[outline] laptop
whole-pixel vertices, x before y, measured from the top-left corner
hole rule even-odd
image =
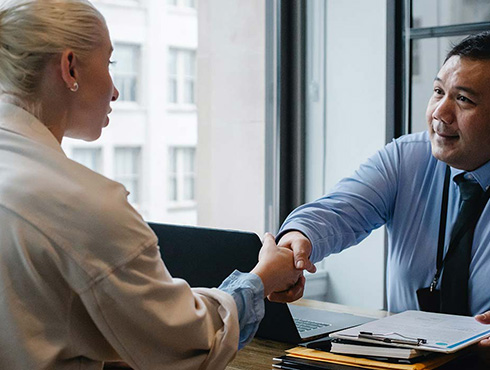
[[[173,277],[185,279],[191,287],[218,287],[224,279],[236,269],[243,272],[249,272],[257,263],[259,251],[262,245],[260,238],[254,233],[248,232],[166,224],[148,223],[159,239],[160,252],[165,265]],[[355,326],[374,319],[343,313],[333,312],[306,307],[273,302],[265,300],[265,316],[260,325],[257,333],[258,337],[296,344],[317,339],[339,330]]]

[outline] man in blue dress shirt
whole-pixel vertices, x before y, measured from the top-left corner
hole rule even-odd
[[[450,168],[447,209],[447,218],[444,245],[447,250],[451,230],[458,214],[460,191],[453,178],[460,174],[481,186],[483,192],[490,187],[490,31],[468,37],[450,51],[434,81],[433,92],[428,104],[426,115],[428,131],[404,136],[391,142],[364,163],[351,177],[341,180],[330,193],[313,202],[299,207],[290,214],[282,226],[278,236],[280,246],[286,246],[294,251],[296,268],[315,272],[314,263],[331,254],[357,244],[377,228],[386,224],[388,237],[387,276],[388,311],[398,312],[410,309],[420,309],[416,291],[430,285],[436,271],[439,227],[446,166]],[[490,205],[486,205],[475,228],[471,252],[468,283],[468,310],[480,322],[490,324]],[[490,351],[490,339],[481,341],[480,345]]]

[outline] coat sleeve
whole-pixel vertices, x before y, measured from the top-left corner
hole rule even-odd
[[[223,369],[234,357],[238,348],[239,328],[236,305],[232,296],[217,289],[191,289],[185,281],[172,278],[161,259],[157,245],[152,245],[128,263],[119,267],[95,283],[81,295],[82,300],[98,328],[124,360],[136,369]]]

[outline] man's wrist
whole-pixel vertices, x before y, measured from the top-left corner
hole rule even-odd
[[[296,229],[292,228],[294,229],[286,229],[281,231],[276,237],[276,243],[278,243],[281,238],[287,234],[293,232],[297,232],[303,235],[310,243],[311,245],[311,241],[309,238],[303,231]]]

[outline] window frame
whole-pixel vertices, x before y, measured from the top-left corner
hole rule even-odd
[[[71,148],[71,154],[70,158],[78,163],[79,163],[95,172],[99,173],[103,173],[104,168],[103,163],[103,148],[100,146],[75,146]],[[80,161],[80,157],[76,158],[76,151],[83,152],[87,152],[94,153],[95,157],[95,168],[90,167],[86,165],[83,161]]]
[[[169,146],[168,150],[167,177],[168,190],[167,195],[168,205],[168,209],[175,210],[173,209],[193,208],[197,207],[196,192],[196,179],[197,175],[196,164],[197,164],[196,157],[196,147],[187,145],[178,145],[174,146]],[[185,189],[185,182],[188,177],[191,178],[193,186],[193,199],[184,199]],[[186,171],[185,166],[185,150],[190,150],[192,154],[193,167],[193,171]],[[175,199],[170,199],[170,183],[173,179],[176,183],[175,192]],[[171,159],[175,161],[174,163],[170,163]],[[172,167],[176,168],[172,172]]]
[[[120,93],[120,95],[116,103],[119,105],[134,106],[141,106],[141,79],[142,73],[141,66],[142,50],[142,46],[136,43],[118,42],[116,41],[114,44],[114,48],[116,51],[118,47],[127,47],[131,48],[136,52],[132,55],[135,59],[134,62],[136,70],[132,72],[130,77],[134,78],[135,84],[135,100],[123,100],[122,98],[123,94],[122,87],[116,84],[116,77],[125,79],[128,78],[129,73],[117,73],[117,65],[118,59],[115,60],[116,64],[115,68],[111,70],[111,75],[116,87]],[[124,75],[121,78],[120,75]]]
[[[118,182],[122,184],[126,187],[126,182],[128,179],[136,182],[136,194],[130,194],[128,197],[128,201],[136,208],[140,207],[143,201],[142,191],[143,189],[143,149],[141,146],[125,145],[118,145],[113,147],[113,153],[114,157],[113,162],[113,172],[112,176],[114,181]],[[121,150],[130,150],[133,152],[137,152],[137,159],[136,157],[137,168],[135,172],[130,174],[125,173],[120,175],[117,170],[118,159],[117,153]],[[135,200],[131,199],[134,197],[136,198]]]
[[[176,82],[176,101],[172,103],[169,99],[169,95],[167,95],[167,104],[170,110],[190,110],[192,111],[197,109],[197,51],[193,49],[171,46],[168,49],[169,61],[171,52],[175,52],[176,74],[169,73],[170,67],[167,63],[167,94],[169,90],[168,86],[170,79]],[[191,64],[192,62],[194,69],[194,75],[186,74],[185,59],[185,54],[190,55],[192,58]],[[193,103],[186,102],[186,84],[190,80],[193,84]]]

